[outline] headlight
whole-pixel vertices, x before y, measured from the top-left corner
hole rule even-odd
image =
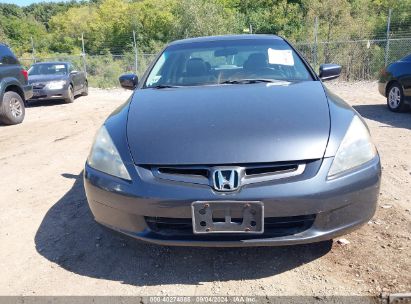
[[[358,166],[371,160],[378,154],[372,141],[368,130],[358,116],[354,116],[354,117],[345,135],[343,140],[338,149],[328,174],[329,177]]]
[[[47,83],[46,87],[49,89],[62,89],[66,83],[67,82],[63,80],[61,81],[52,81],[48,83]]]
[[[109,134],[103,125],[97,133],[90,153],[87,160],[88,164],[95,169],[114,176],[124,179],[131,180],[130,176]]]

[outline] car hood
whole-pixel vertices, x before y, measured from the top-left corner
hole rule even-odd
[[[36,83],[43,83],[51,81],[66,80],[68,76],[66,75],[29,75],[28,79],[29,83],[29,84]]]
[[[130,150],[135,164],[166,164],[170,165],[181,164],[228,164],[273,162],[318,159],[323,157],[329,136],[330,120],[327,98],[321,83],[317,80],[293,83],[288,82],[175,88],[165,89],[142,89],[136,90],[130,106],[127,127],[127,136]]]

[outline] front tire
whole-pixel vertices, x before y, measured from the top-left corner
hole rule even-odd
[[[73,103],[74,101],[74,89],[72,85],[71,84],[68,88],[68,94],[67,96],[69,97],[65,98],[65,102],[68,103]]]
[[[25,114],[25,110],[24,101],[18,93],[11,91],[9,91],[4,94],[2,102],[0,106],[0,121],[5,124],[10,125],[20,124],[24,120]]]
[[[400,84],[398,83],[394,83],[389,87],[387,95],[387,105],[390,111],[397,112],[404,112],[407,110],[407,106],[405,103],[404,97],[403,90]]]

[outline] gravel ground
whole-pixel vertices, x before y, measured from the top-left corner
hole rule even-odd
[[[129,92],[122,90],[105,90],[91,89],[89,97],[79,97],[72,105],[55,102],[34,102],[27,110],[25,123],[15,126],[0,126],[0,249],[0,295],[270,295],[378,295],[382,292],[400,292],[411,291],[411,245],[411,208],[410,204],[411,158],[411,113],[395,114],[386,110],[384,98],[377,93],[376,83],[362,83],[350,84],[334,82],[327,86],[347,100],[367,121],[381,156],[383,167],[383,177],[378,210],[373,220],[358,230],[346,236],[349,244],[341,245],[334,241],[292,247],[214,249],[200,248],[162,247],[139,243],[134,240],[111,233],[94,222],[86,202],[82,179],[82,169],[95,133],[107,115],[128,98]]]

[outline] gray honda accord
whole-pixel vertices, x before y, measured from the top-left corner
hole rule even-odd
[[[203,246],[265,246],[298,244],[328,240],[347,233],[367,222],[375,212],[381,176],[380,160],[365,122],[357,112],[323,85],[323,81],[338,77],[342,68],[334,64],[321,64],[318,76],[306,61],[285,39],[270,35],[236,35],[187,39],[171,43],[163,49],[139,81],[136,75],[131,74],[120,76],[122,87],[135,90],[129,100],[110,115],[97,133],[85,166],[84,183],[88,202],[96,221],[110,228],[141,240],[166,245]]]

